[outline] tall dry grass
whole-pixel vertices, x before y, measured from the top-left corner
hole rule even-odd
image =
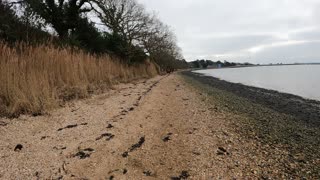
[[[117,59],[113,59],[107,55],[97,57],[80,51],[74,51],[70,49],[59,49],[52,46],[41,46],[33,47],[20,43],[15,48],[11,48],[4,43],[0,43],[0,116],[16,116],[23,113],[40,114],[49,109],[56,107],[60,104],[71,99],[87,97],[91,93],[97,90],[103,90],[119,82],[127,82],[139,78],[147,78],[157,74],[157,67],[152,63],[147,63],[131,66],[126,65],[122,63]]]

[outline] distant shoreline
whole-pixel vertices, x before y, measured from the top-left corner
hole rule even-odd
[[[303,65],[320,65],[320,63],[293,63],[291,64],[270,64],[254,65],[244,65],[234,66],[222,67],[220,68],[216,67],[200,68],[193,68],[192,71],[200,70],[219,69],[237,68],[239,68],[254,67],[258,67],[275,66],[286,66]]]

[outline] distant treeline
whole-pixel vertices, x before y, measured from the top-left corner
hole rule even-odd
[[[221,61],[204,60],[203,60],[194,60],[196,61],[189,62],[189,67],[194,68],[214,68],[225,67],[242,66],[247,66],[252,65],[254,64],[246,63],[239,63],[224,61],[223,62]]]
[[[148,58],[157,64],[163,69],[172,69],[185,68],[188,66],[186,61],[182,57],[180,48],[177,45],[175,36],[168,26],[163,23],[154,15],[147,12],[144,7],[135,0],[0,0],[0,40],[12,45],[22,41],[31,45],[38,44],[48,43],[60,46],[66,46],[79,48],[89,53],[98,55],[105,54],[113,55],[118,57],[125,63],[132,64],[144,62]]]

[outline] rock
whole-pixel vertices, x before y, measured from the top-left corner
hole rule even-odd
[[[14,151],[21,151],[23,147],[23,145],[19,144],[17,144],[14,149]]]

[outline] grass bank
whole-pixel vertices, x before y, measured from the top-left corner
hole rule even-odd
[[[236,130],[245,137],[262,143],[267,157],[274,168],[285,174],[285,178],[301,178],[316,179],[320,177],[320,155],[319,151],[320,147],[320,128],[319,121],[320,103],[316,101],[308,100],[295,96],[281,93],[269,90],[261,89],[227,82],[210,77],[201,76],[197,74],[189,72],[182,72],[183,76],[187,82],[200,91],[207,94],[207,101],[209,107],[212,101],[217,107],[213,108],[235,115],[230,118]]]
[[[6,116],[15,117],[23,113],[36,115],[41,114],[47,110],[58,106],[69,100],[87,97],[90,93],[99,92],[111,87],[115,83],[126,82],[141,78],[146,78],[154,76],[158,73],[156,65],[149,62],[130,66],[122,63],[119,59],[111,57],[107,55],[99,56],[92,55],[79,50],[77,51],[67,48],[63,49],[45,45],[32,47],[22,43],[17,44],[15,48],[11,48],[4,43],[0,43],[0,116]]]

